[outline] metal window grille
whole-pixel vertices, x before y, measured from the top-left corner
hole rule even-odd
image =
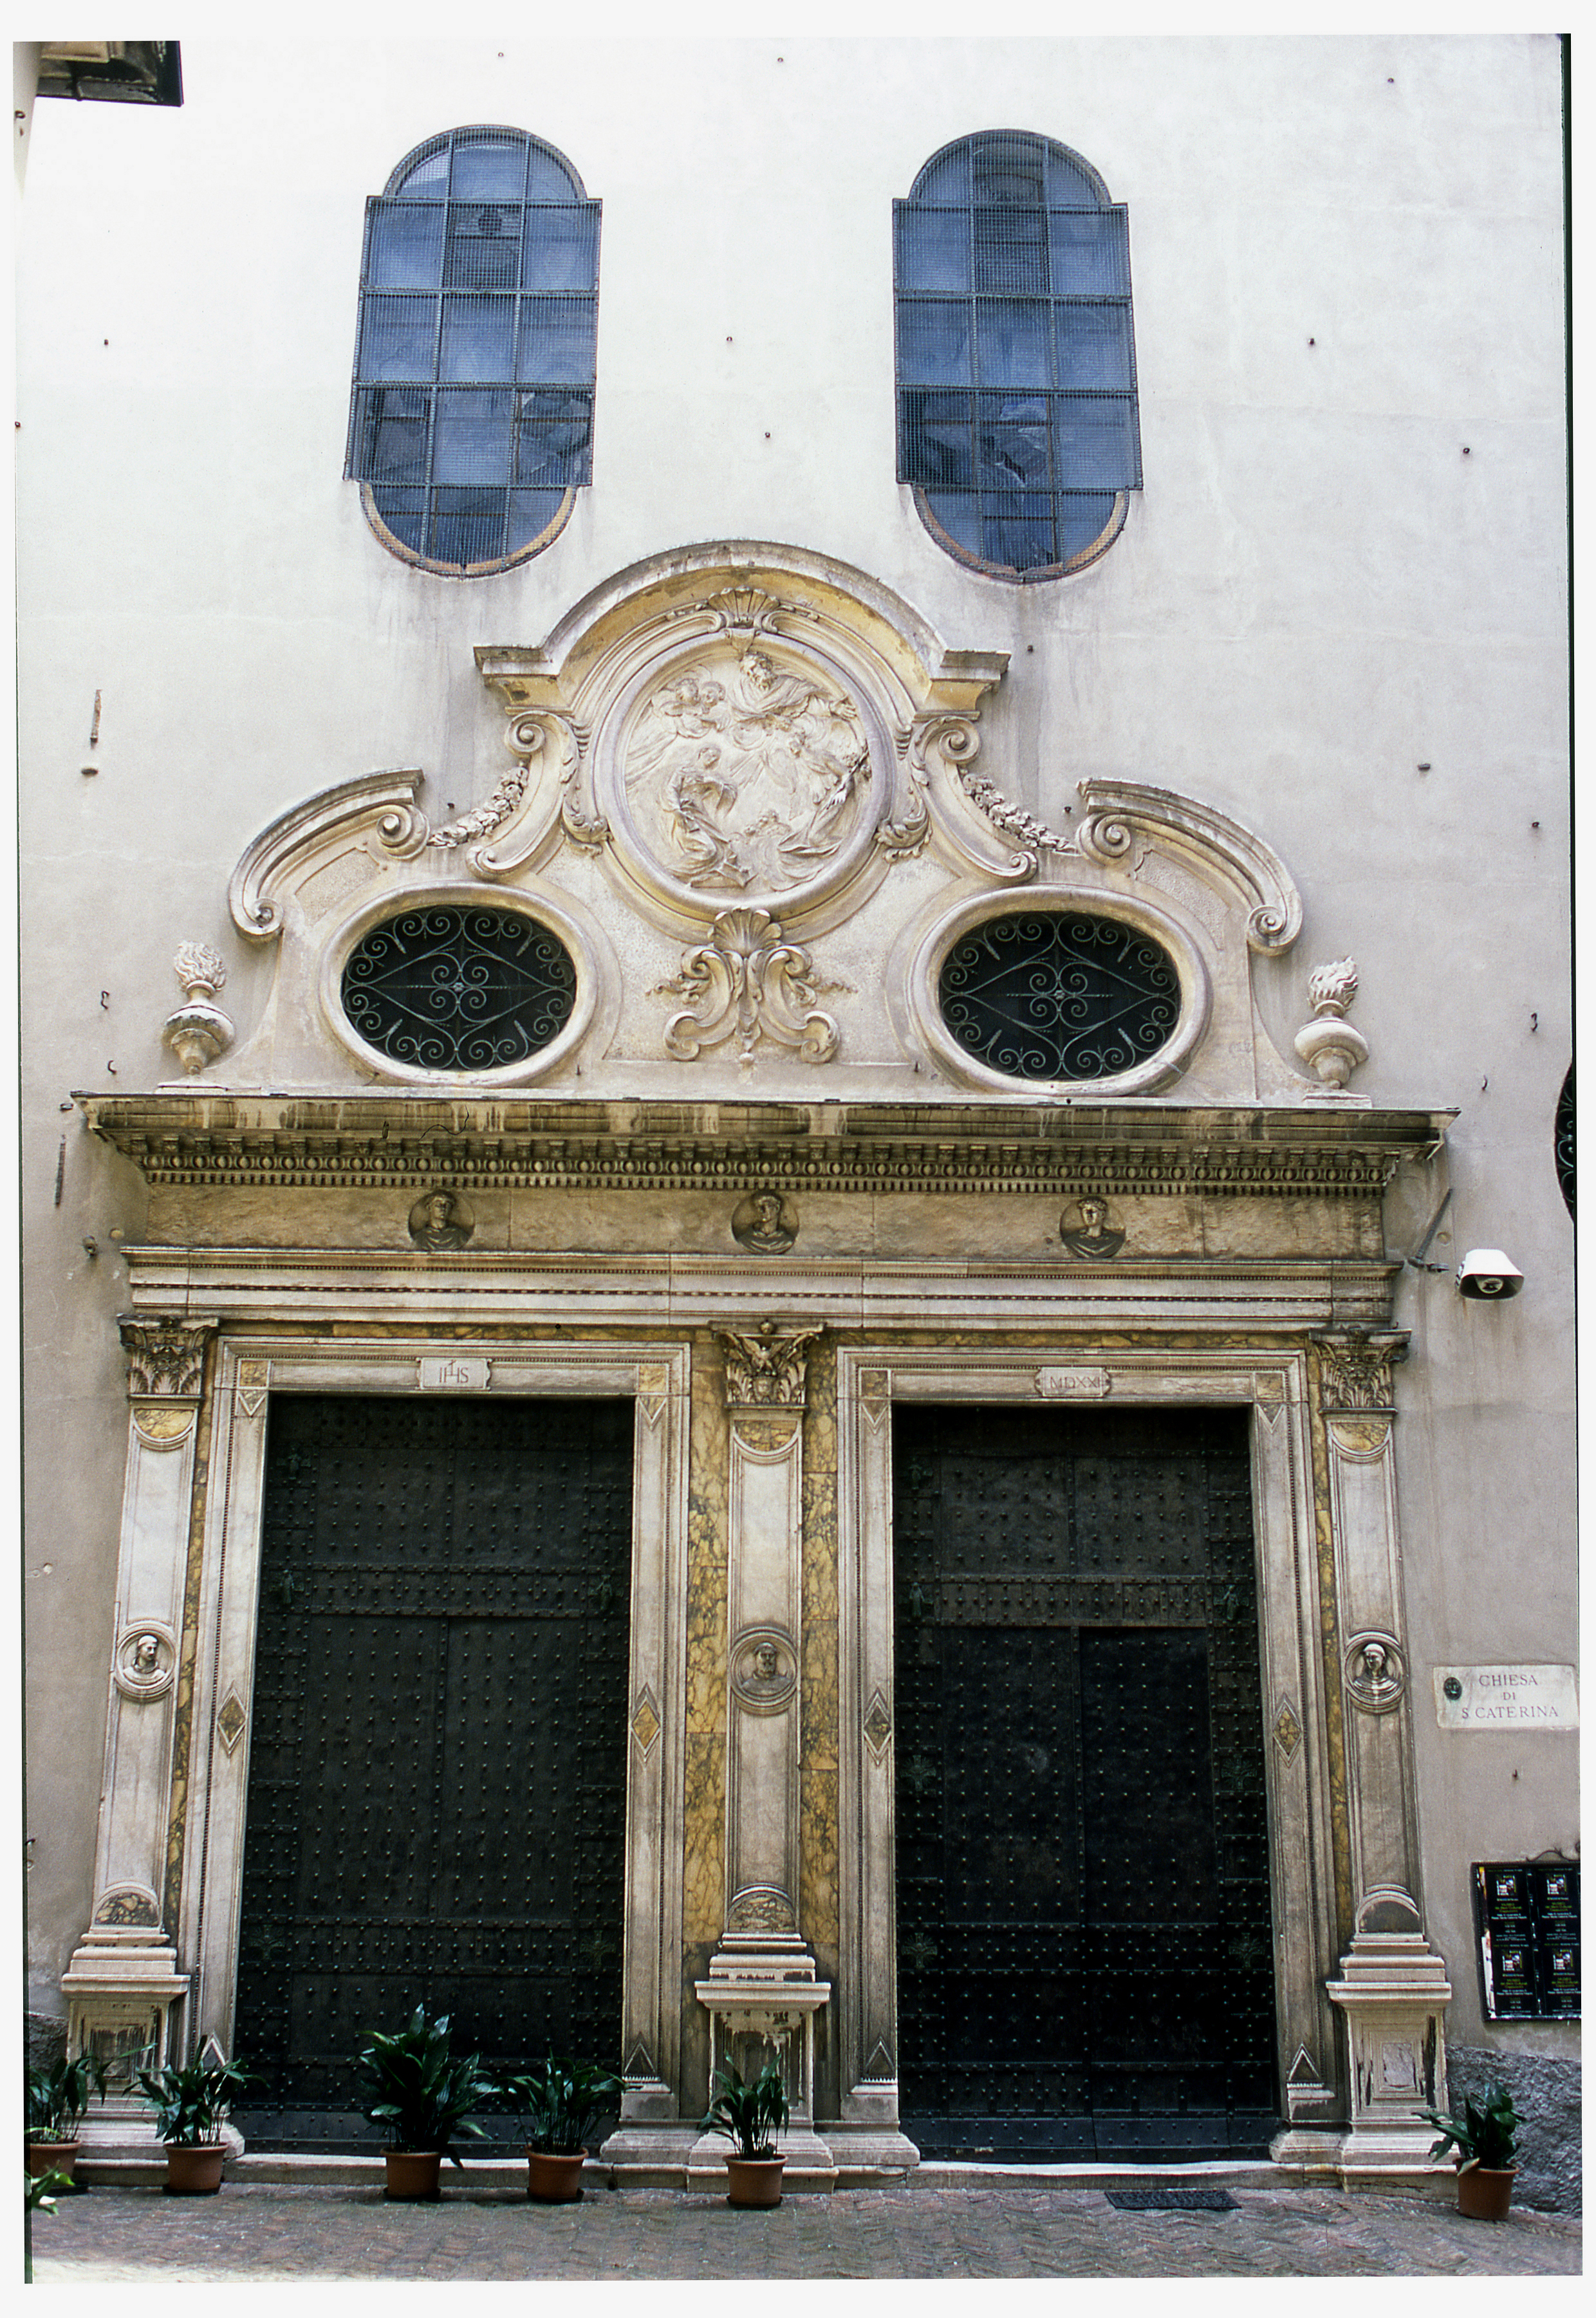
[[[1181,1004],[1178,972],[1165,949],[1137,928],[1079,912],[1036,910],[997,917],[970,930],[950,951],[940,972],[938,999],[945,1023],[964,1049],[992,1070],[1027,1080],[1089,1081],[1116,1075],[1148,1059],[1165,1045],[1178,1026]]]
[[[1051,140],[1015,132],[985,132],[945,148],[922,169],[908,199],[894,203],[898,480],[912,486],[933,530],[962,560],[1024,579],[1054,575],[1091,559],[1123,515],[1124,495],[1142,483],[1126,213],[1084,162]]]
[[[519,914],[489,909],[433,906],[411,910],[373,929],[356,945],[343,970],[341,993],[345,1017],[366,1044],[394,1061],[425,1070],[478,1073],[517,1064],[551,1044],[570,1020],[576,995],[575,965],[564,946],[548,928]]]
[[[426,566],[454,572],[498,570],[551,535],[569,509],[570,493],[591,480],[600,203],[586,197],[577,174],[553,149],[516,130],[470,127],[431,139],[399,164],[383,193],[368,201],[345,474],[367,485],[375,511],[400,551]]]

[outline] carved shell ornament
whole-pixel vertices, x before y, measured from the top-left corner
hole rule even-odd
[[[858,705],[829,672],[781,650],[773,639],[728,633],[646,691],[622,744],[621,770],[626,807],[641,846],[668,877],[705,896],[780,894],[808,884],[837,862],[860,828],[872,772],[869,743]]]

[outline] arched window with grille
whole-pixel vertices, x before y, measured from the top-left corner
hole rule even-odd
[[[575,169],[553,148],[516,129],[480,126],[456,129],[431,139],[407,157],[367,209],[345,474],[362,482],[365,509],[382,544],[408,562],[453,576],[489,574],[535,553],[558,535],[591,470],[600,202],[587,197]]]
[[[1089,564],[1113,543],[1142,479],[1126,216],[1089,164],[1053,139],[1016,131],[983,131],[944,147],[920,171],[907,199],[894,202],[898,481],[912,487],[919,514],[938,543],[962,562],[1018,581],[1053,578]]]

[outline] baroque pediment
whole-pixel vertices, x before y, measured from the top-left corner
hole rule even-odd
[[[1296,1045],[1313,1076],[1266,1029],[1254,980],[1296,942],[1304,912],[1294,879],[1264,840],[1207,805],[1152,784],[1087,777],[1049,821],[1017,803],[982,756],[982,708],[1007,675],[1007,654],[950,643],[883,583],[807,551],[740,543],[674,552],[617,575],[573,607],[540,644],[478,647],[485,704],[500,713],[506,769],[480,804],[433,822],[419,770],[364,774],[327,788],[277,816],[245,849],[229,892],[239,934],[279,951],[272,997],[213,1082],[240,1087],[542,1085],[661,1099],[681,1095],[951,1101],[971,1093],[1058,1100],[1156,1094],[1191,1102],[1360,1102],[1344,1083],[1367,1049],[1342,1018],[1358,984],[1351,960]],[[1056,951],[1075,922],[1156,966],[1163,982],[1143,1033],[1081,1072],[1078,1060],[977,1052],[946,1005],[946,973],[957,947],[1040,926]],[[369,1028],[381,1006],[351,1004],[349,975],[380,975],[388,929],[424,923],[536,930],[569,1002],[541,1044],[398,1037],[380,1052]],[[462,933],[434,979],[458,990],[502,970]]]

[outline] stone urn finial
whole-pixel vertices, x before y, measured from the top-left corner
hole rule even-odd
[[[168,1017],[163,1030],[164,1041],[175,1050],[186,1074],[195,1074],[230,1047],[235,1034],[232,1020],[211,1001],[226,984],[225,963],[216,951],[204,943],[180,943],[174,960],[174,969],[184,988],[187,1002]]]
[[[1310,975],[1307,989],[1314,1017],[1297,1032],[1294,1043],[1297,1053],[1324,1084],[1337,1091],[1343,1089],[1352,1071],[1367,1059],[1369,1049],[1362,1034],[1344,1019],[1358,991],[1358,970],[1352,958],[1344,958],[1318,966]]]

